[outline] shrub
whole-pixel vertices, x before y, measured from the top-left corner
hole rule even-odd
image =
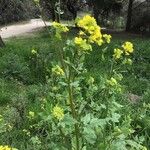
[[[31,79],[30,70],[27,63],[25,63],[23,59],[21,59],[18,55],[11,53],[4,55],[1,57],[0,64],[0,72],[1,76],[3,76],[5,78],[9,79],[13,79],[26,83],[31,82]]]
[[[12,22],[23,20],[26,20],[31,18],[36,17],[39,15],[39,11],[34,2],[30,0],[1,0],[0,3],[0,24],[6,24]]]

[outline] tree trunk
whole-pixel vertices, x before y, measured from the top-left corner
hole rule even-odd
[[[96,8],[96,5],[93,9],[93,13],[94,17],[96,20],[97,24],[99,24],[99,18],[100,12],[98,8]]]
[[[133,1],[135,0],[129,0],[128,10],[127,15],[126,29],[126,31],[130,31],[131,29],[131,23],[132,17],[132,13]]]
[[[0,47],[4,47],[5,45],[0,35]]]
[[[69,11],[69,13],[70,11],[73,16],[74,21],[75,20],[77,16],[77,11],[78,7],[77,9],[78,5],[77,7],[78,2],[77,4],[78,1],[74,2],[76,1],[68,0],[67,3],[67,8]]]

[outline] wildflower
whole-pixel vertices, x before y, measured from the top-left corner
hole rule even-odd
[[[121,56],[123,52],[123,51],[117,48],[118,49],[114,49],[114,53],[113,57],[116,59],[119,59]]]
[[[111,79],[106,81],[108,82],[107,83],[112,86],[116,86],[118,84],[115,78],[111,77]]]
[[[68,32],[69,30],[66,26],[61,24],[57,22],[53,22],[53,24],[52,24],[54,28],[59,30],[61,32]]]
[[[86,42],[86,40],[84,40],[80,37],[75,37],[74,42],[76,43],[74,44],[80,45],[84,42]]]
[[[38,54],[37,53],[37,51],[33,49],[32,49],[31,53],[34,55]]]
[[[30,111],[29,113],[29,117],[32,118],[34,118],[35,114],[34,112]]]
[[[133,44],[130,42],[125,42],[122,46],[122,47],[124,50],[126,55],[130,55],[128,54],[133,53],[134,48],[133,50]]]
[[[60,66],[56,65],[56,66],[52,68],[52,73],[56,75],[63,76],[64,75],[64,71],[63,70]]]
[[[96,26],[94,31],[93,31],[89,37],[89,42],[99,44],[97,45],[101,46],[103,42],[102,37],[102,35],[100,31],[100,27],[98,26]]]
[[[141,150],[147,150],[147,149],[144,145]]]
[[[53,113],[52,111],[53,116],[59,120],[63,119],[64,117],[64,112],[62,108],[58,106],[55,106],[53,109]]]
[[[78,20],[77,25],[84,30],[89,34],[90,34],[89,37],[89,42],[91,43],[95,43],[99,45],[99,46],[102,45],[103,41],[102,39],[101,28],[97,25],[96,20],[92,17],[88,15],[87,15],[81,19]],[[85,32],[79,32],[79,35],[81,35]]]
[[[85,35],[86,34],[82,31],[80,31],[79,34],[79,35],[83,36],[81,35]]]
[[[77,25],[82,28],[86,30],[90,33],[90,32],[94,31],[94,27],[97,26],[96,19],[95,21],[94,17],[89,16],[91,15],[87,15],[85,16],[81,19],[78,21]]]
[[[28,136],[30,136],[31,133],[29,133],[31,132],[25,129],[21,130]]]
[[[77,46],[78,46],[84,51],[91,51],[92,49],[91,45],[87,43],[87,40],[85,39],[80,38],[82,37],[75,37],[74,42]]]
[[[0,150],[18,150],[16,148],[12,148],[6,145],[4,146],[0,145]]]
[[[107,34],[104,34],[103,36],[108,44],[109,43],[110,43],[112,36]]]

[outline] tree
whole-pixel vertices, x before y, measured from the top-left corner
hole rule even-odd
[[[126,29],[126,31],[130,31],[131,27],[132,13],[133,4],[134,0],[129,0],[128,8],[127,15]]]
[[[79,1],[77,0],[40,0],[40,6],[42,7],[42,11],[48,18],[49,20],[50,18],[54,21],[58,21],[59,23],[59,17],[57,12],[58,10],[56,9],[59,9],[58,6],[60,1],[60,6],[61,6],[60,8],[64,11],[63,9],[65,5],[65,9],[66,7],[68,11],[72,14],[74,20],[77,16],[77,12],[79,8]],[[56,5],[57,3],[58,5]]]
[[[76,0],[67,0],[67,4],[66,2],[68,10],[72,13],[74,21],[76,19],[77,15],[78,7],[78,3],[80,3]]]
[[[49,20],[51,16],[51,19],[54,21],[56,21],[57,16],[56,18],[55,8],[55,4],[57,0],[49,0],[51,1],[47,0],[41,0],[39,1],[41,8],[42,6],[42,16],[43,14],[48,17]]]
[[[5,45],[0,35],[0,47],[4,47]]]
[[[109,14],[109,13],[113,11],[115,13],[119,13],[122,7],[122,4],[123,0],[88,0],[88,3],[93,6],[93,11],[95,19],[96,19],[97,23],[99,23],[99,16],[100,14],[103,18],[107,18]]]
[[[23,20],[29,19],[31,18],[38,17],[39,14],[38,9],[35,4],[33,0],[0,0],[0,24],[5,24],[18,21]]]

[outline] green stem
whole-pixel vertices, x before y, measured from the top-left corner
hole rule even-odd
[[[77,120],[77,116],[74,103],[73,100],[73,90],[71,86],[71,67],[68,66],[69,71],[68,72],[68,76],[67,73],[66,68],[67,68],[64,63],[63,58],[64,57],[63,52],[60,48],[59,50],[60,60],[62,66],[65,73],[68,84],[69,101],[72,115],[75,120]],[[76,122],[74,126],[75,130],[76,142],[76,150],[79,150],[79,128],[77,123]]]
[[[112,75],[113,68],[114,64],[114,60],[111,61],[111,62],[110,75]]]
[[[70,77],[71,73],[69,70],[68,84],[69,99],[70,105],[71,110],[73,118],[77,120],[77,115],[75,109],[75,107],[73,101],[73,97],[72,92],[73,94],[72,89],[70,83],[71,79],[71,75]],[[76,142],[76,150],[79,150],[79,128],[77,123],[76,122],[74,126],[75,128]]]

